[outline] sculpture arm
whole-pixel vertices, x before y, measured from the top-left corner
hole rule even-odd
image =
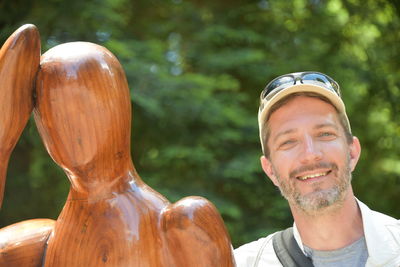
[[[0,266],[17,267],[23,266],[26,267],[38,267],[42,266],[45,248],[47,240],[51,233],[54,227],[54,221],[49,219],[33,219],[13,224],[0,229]]]
[[[27,122],[33,107],[33,87],[35,78],[39,67],[40,53],[40,38],[37,28],[33,25],[24,25],[15,31],[5,42],[0,51],[0,205],[1,207],[3,197],[6,173],[9,157],[21,133]]]

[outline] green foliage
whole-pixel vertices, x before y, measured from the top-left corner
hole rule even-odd
[[[123,65],[130,85],[134,114],[132,133],[132,151],[135,164],[144,181],[173,201],[189,195],[201,195],[211,200],[223,216],[235,247],[243,243],[290,225],[292,218],[286,202],[261,170],[258,159],[261,153],[258,139],[257,114],[259,93],[267,81],[283,73],[305,70],[316,70],[327,73],[340,82],[352,125],[353,133],[360,138],[363,148],[362,157],[354,175],[353,185],[357,196],[375,209],[399,218],[400,164],[400,83],[399,49],[400,37],[399,2],[378,0],[300,0],[290,1],[266,0],[254,1],[134,0],[94,0],[82,1],[38,0],[34,1],[20,0],[0,3],[0,38],[3,42],[22,23],[33,23],[40,28],[43,52],[60,43],[79,40],[95,42],[107,47],[117,56]],[[5,199],[0,215],[1,226],[27,218],[44,217],[56,218],[64,203],[69,184],[65,175],[52,161],[45,151],[32,121],[27,127],[10,160]]]

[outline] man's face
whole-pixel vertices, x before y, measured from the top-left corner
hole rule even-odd
[[[351,174],[359,158],[360,150],[358,139],[354,138],[352,145],[347,143],[344,131],[339,121],[337,112],[333,106],[317,98],[300,96],[293,99],[273,113],[269,118],[270,136],[267,144],[271,153],[268,159],[263,156],[261,160],[264,171],[281,191],[283,196],[293,205],[307,213],[314,213],[325,207],[340,203],[343,199],[350,186]]]

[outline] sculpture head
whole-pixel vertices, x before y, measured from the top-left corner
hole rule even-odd
[[[44,143],[49,153],[58,165],[64,169],[70,179],[75,190],[85,192],[89,191],[91,187],[97,187],[117,180],[124,175],[131,166],[130,149],[131,105],[128,86],[124,72],[118,60],[105,48],[91,43],[81,42],[74,42],[56,46],[45,53],[41,59],[41,67],[37,77],[36,90],[35,120]]]

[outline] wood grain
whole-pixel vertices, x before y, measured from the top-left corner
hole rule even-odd
[[[44,266],[154,266],[208,266],[223,267],[234,266],[230,239],[223,222],[215,207],[208,201],[199,197],[189,197],[171,205],[165,198],[145,184],[137,173],[132,162],[130,150],[131,106],[129,90],[124,72],[117,59],[105,48],[91,43],[75,42],[60,45],[51,49],[42,56],[41,65],[36,84],[37,101],[34,110],[36,124],[48,151],[57,164],[63,168],[71,183],[68,199],[57,221],[53,232],[49,239],[45,258]]]
[[[21,27],[14,32],[5,42],[0,51],[0,145],[0,208],[2,203],[3,197],[8,163],[10,155],[18,140],[20,135],[26,124],[33,107],[33,91],[34,81],[39,67],[40,55],[40,38],[37,28],[33,25],[28,24]]]
[[[46,242],[54,227],[54,220],[46,219],[32,219],[5,227],[0,230],[0,266],[15,267],[38,267],[42,265]]]

